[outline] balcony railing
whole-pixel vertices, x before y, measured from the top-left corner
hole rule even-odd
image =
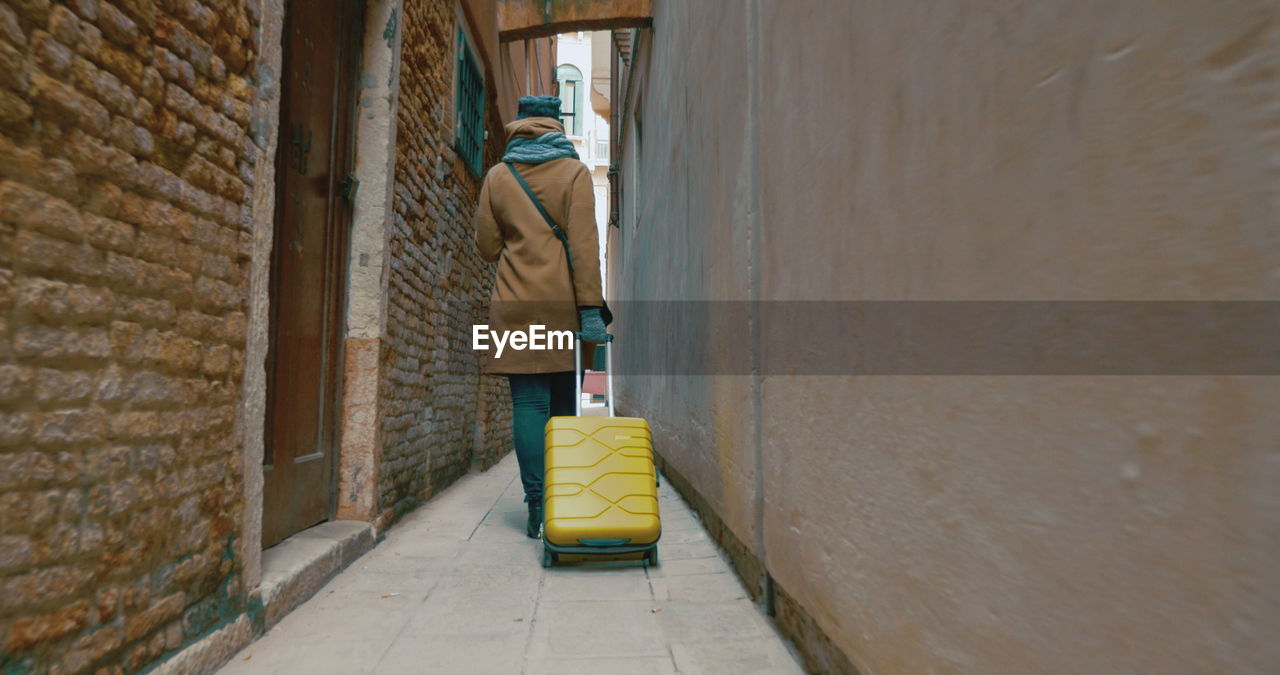
[[[583,150],[580,154],[582,161],[594,165],[603,165],[608,163],[609,159],[609,142],[608,138],[599,138],[595,129],[590,129],[582,140]]]

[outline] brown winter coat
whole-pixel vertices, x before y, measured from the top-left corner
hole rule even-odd
[[[487,262],[497,262],[496,280],[491,300],[489,324],[491,331],[527,331],[532,324],[542,324],[549,330],[579,330],[578,306],[602,306],[598,237],[592,180],[586,165],[574,158],[561,158],[538,164],[515,164],[519,171],[552,218],[568,235],[574,266],[572,279],[562,244],[504,163],[493,166],[484,178],[475,219],[475,239],[480,256]],[[543,373],[573,370],[573,349],[554,351],[514,350],[509,344],[498,359],[492,346],[486,354],[485,372],[496,374]],[[564,132],[561,123],[551,118],[535,117],[514,121],[506,126],[508,137],[536,137],[552,131]],[[582,358],[589,365],[594,349],[589,342]]]

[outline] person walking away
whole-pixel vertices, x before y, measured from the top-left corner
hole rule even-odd
[[[506,126],[508,143],[502,163],[491,168],[484,178],[474,221],[476,246],[483,260],[498,264],[489,315],[490,331],[529,331],[532,325],[543,325],[546,331],[582,331],[584,362],[590,364],[595,342],[606,340],[593,186],[588,168],[579,159],[559,120],[561,102],[558,97],[542,96],[519,98],[517,119]],[[565,349],[539,350],[506,348],[499,357],[492,349],[486,356],[485,373],[508,377],[513,405],[513,438],[528,510],[527,536],[538,538],[542,522],[544,471],[544,428],[550,417],[575,414],[573,349],[570,343]],[[564,242],[540,212],[521,180],[562,232]]]

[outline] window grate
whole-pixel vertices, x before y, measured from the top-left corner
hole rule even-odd
[[[456,122],[456,149],[470,171],[478,176],[482,169],[484,138],[484,112],[485,94],[483,78],[475,57],[468,44],[464,32],[458,31],[458,62]]]

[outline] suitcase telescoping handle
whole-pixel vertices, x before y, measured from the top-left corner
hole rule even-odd
[[[581,400],[582,396],[582,387],[581,340],[580,333],[575,331],[575,340],[574,344],[575,364],[574,378],[575,388],[575,416],[582,416]],[[608,417],[615,417],[614,400],[612,389],[612,366],[611,362],[612,352],[610,344],[615,337],[611,334],[606,334],[606,340],[602,343],[605,347],[606,353],[606,390]]]

